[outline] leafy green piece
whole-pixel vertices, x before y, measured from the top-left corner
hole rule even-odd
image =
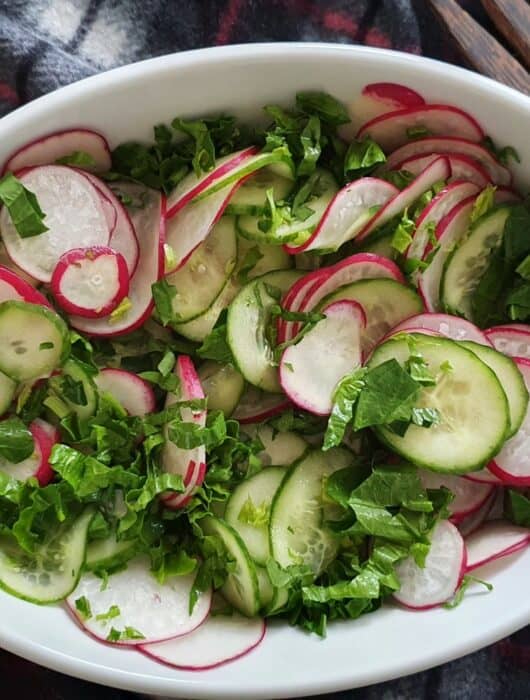
[[[112,627],[106,638],[106,641],[111,642],[116,642],[130,640],[134,640],[145,639],[144,635],[133,627],[126,626],[124,630],[118,630]]]
[[[415,125],[417,126],[408,127],[406,130],[407,137],[412,140],[413,139],[422,138],[431,134],[428,128],[422,125]]]
[[[405,189],[413,180],[415,176],[408,171],[404,170],[397,171],[390,171],[381,173],[380,177],[385,180],[389,182],[401,190]]]
[[[321,153],[321,138],[320,119],[315,116],[311,116],[300,135],[300,141],[303,151],[302,159],[298,165],[297,170],[297,176],[305,176],[313,173]]]
[[[89,168],[95,166],[96,162],[92,155],[84,151],[75,151],[54,161],[58,164],[69,165],[80,168]]]
[[[209,411],[207,418],[207,425],[202,427],[195,423],[178,420],[171,421],[168,425],[168,438],[181,449],[191,449],[201,445],[205,445],[207,449],[212,449],[222,444],[227,436],[226,422],[222,411]]]
[[[427,364],[422,356],[411,354],[405,364],[405,368],[412,379],[423,386],[436,386],[436,378],[430,371]]]
[[[460,605],[464,598],[467,590],[472,583],[477,583],[485,587],[490,593],[493,589],[493,585],[488,582],[469,574],[464,575],[460,584],[452,599],[444,603],[443,607],[447,609],[454,609]]]
[[[48,231],[48,227],[44,224],[45,215],[41,208],[34,193],[29,190],[11,173],[7,173],[0,181],[0,201],[7,208],[14,226],[21,238],[29,238],[43,233]]]
[[[494,185],[488,185],[479,193],[474,202],[470,218],[470,223],[473,223],[493,208],[495,204],[495,199],[494,199],[496,188]]]
[[[530,528],[530,498],[517,491],[509,489],[505,501],[504,516],[517,525]]]
[[[156,310],[161,322],[165,326],[176,319],[173,310],[173,300],[177,293],[176,287],[167,282],[168,281],[164,278],[152,284],[152,292]]]
[[[219,317],[215,326],[209,335],[204,340],[202,344],[197,350],[197,354],[200,358],[214,360],[222,364],[234,363],[233,355],[227,340],[227,334],[226,312]]]
[[[120,608],[116,605],[111,605],[107,612],[98,614],[96,615],[95,619],[102,622],[107,621],[113,619],[121,614]]]
[[[391,242],[391,246],[401,254],[405,252],[412,242],[414,233],[416,229],[415,221],[408,216],[408,212],[406,209],[402,217],[394,231]]]
[[[343,378],[339,383],[334,393],[332,411],[327,426],[322,449],[325,451],[333,447],[339,446],[342,442],[347,427],[352,421],[355,407],[361,392],[364,388],[365,384],[365,378],[368,371],[366,368],[361,368]]]
[[[19,417],[11,417],[0,421],[0,456],[6,460],[13,463],[18,463],[26,459],[32,455],[35,449],[33,437],[30,431]]]
[[[249,496],[242,506],[238,515],[238,521],[256,528],[262,528],[267,526],[270,518],[270,505],[264,502],[256,506],[250,496]]]
[[[347,110],[343,104],[327,93],[315,91],[303,91],[296,94],[296,105],[302,111],[308,114],[317,116],[324,122],[333,126],[338,126],[349,122],[350,120]]]
[[[519,155],[514,147],[510,145],[498,148],[490,136],[485,136],[481,143],[488,150],[504,165],[509,165],[511,159],[515,160],[517,163],[521,163]]]
[[[92,614],[90,603],[86,597],[83,596],[75,600],[75,605],[76,609],[79,613],[82,619],[83,620],[87,620],[91,618]]]
[[[249,278],[249,274],[263,257],[263,254],[258,246],[253,246],[245,252],[245,255],[242,261],[238,266],[237,280],[241,284],[246,284]]]
[[[186,121],[180,118],[175,118],[172,122],[172,127],[176,130],[188,135],[193,139],[195,146],[195,151],[192,160],[192,165],[196,175],[198,178],[203,172],[207,172],[213,168],[215,164],[215,147],[210,132],[206,123],[202,120]]]
[[[197,569],[198,565],[197,559],[188,555],[185,550],[182,549],[177,552],[169,552],[162,557],[156,568],[152,568],[153,574],[160,584],[164,584],[168,578],[175,576],[185,576],[191,574]]]
[[[368,138],[363,140],[355,140],[350,143],[344,159],[344,177],[346,181],[350,181],[366,175],[371,172],[379,165],[386,162],[386,156],[378,144],[371,139]]]

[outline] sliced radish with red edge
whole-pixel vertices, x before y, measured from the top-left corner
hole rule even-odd
[[[457,341],[467,340],[491,347],[491,344],[482,331],[473,324],[465,319],[447,314],[435,313],[430,314],[420,314],[409,318],[399,324],[392,329],[393,335],[399,331],[404,332],[411,332],[410,329],[415,328],[422,328],[435,331],[442,335]]]
[[[487,170],[479,163],[473,159],[464,155],[451,154],[430,154],[426,155],[420,154],[401,162],[393,170],[405,170],[417,176],[440,155],[442,155],[448,159],[451,169],[451,176],[449,181],[460,180],[465,180],[475,184],[482,189],[493,182]]]
[[[362,95],[378,103],[387,108],[387,111],[395,111],[406,108],[423,107],[426,103],[423,97],[418,93],[409,87],[399,84],[386,82],[367,84],[362,91]]]
[[[489,470],[488,467],[484,467],[483,469],[473,472],[466,474],[463,478],[479,483],[498,485],[503,485],[503,481]]]
[[[89,129],[78,128],[60,131],[40,137],[24,145],[9,157],[3,168],[3,172],[16,172],[23,168],[44,165],[51,165],[61,158],[71,155],[76,152],[82,152],[88,154],[94,160],[94,164],[86,168],[98,172],[104,172],[111,168],[111,154],[109,146],[105,138],[100,134]]]
[[[454,498],[450,503],[448,507],[451,517],[451,521],[456,524],[460,522],[467,516],[479,509],[488,501],[494,489],[494,485],[477,483],[467,480],[460,476],[448,474],[441,474],[425,470],[419,470],[420,478],[423,486],[428,489],[438,489],[444,486],[453,493]]]
[[[144,416],[155,411],[156,405],[155,396],[152,387],[148,382],[132,372],[126,370],[113,368],[104,368],[93,378],[99,391],[108,393],[114,397],[123,407],[129,415],[136,416]]]
[[[509,356],[524,358],[530,360],[530,326],[522,324],[508,324],[491,328],[485,331],[486,336],[495,349]]]
[[[3,458],[0,458],[0,471],[20,481],[26,481],[32,477],[36,478],[40,486],[46,486],[53,478],[54,472],[49,462],[50,455],[54,445],[58,442],[58,437],[56,432],[51,425],[40,419],[36,419],[28,426],[34,440],[34,451],[29,457],[17,463],[13,463],[9,462]]]
[[[50,307],[50,304],[45,296],[11,270],[3,266],[0,266],[0,302],[6,301],[12,299],[19,300],[34,304]]]
[[[495,489],[490,496],[482,506],[477,510],[462,519],[457,525],[458,529],[463,536],[466,537],[477,530],[486,520],[489,516],[497,500],[497,492],[502,492],[502,489]]]
[[[503,557],[513,554],[527,547],[530,543],[530,530],[505,521],[492,521],[485,524],[478,530],[466,538],[467,558],[466,571],[470,571]]]
[[[262,422],[291,408],[292,404],[290,400],[282,394],[273,394],[261,391],[255,387],[247,385],[238,405],[231,416],[243,424],[249,424]]]

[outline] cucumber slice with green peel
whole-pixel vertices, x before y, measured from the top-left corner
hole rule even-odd
[[[221,539],[229,555],[235,562],[235,570],[230,572],[220,592],[230,604],[240,612],[248,617],[256,616],[260,606],[259,585],[255,566],[245,545],[239,534],[225,521],[219,518],[209,516],[199,521],[205,535],[215,535]]]
[[[274,588],[273,597],[270,603],[266,606],[264,610],[264,614],[268,616],[273,615],[279,612],[284,608],[288,601],[289,594],[287,588]]]
[[[472,297],[493,255],[499,248],[502,243],[506,221],[510,213],[510,207],[504,206],[487,213],[474,223],[468,235],[454,251],[446,261],[440,287],[442,305],[450,313],[463,316],[469,320],[473,320]]]
[[[270,557],[270,550],[268,526],[271,504],[276,493],[286,473],[285,469],[281,467],[269,467],[240,483],[234,490],[227,503],[225,514],[225,520],[240,536],[244,542],[252,559],[257,563],[264,566]]]
[[[275,431],[268,424],[249,424],[243,426],[242,431],[253,438],[258,438],[265,448],[256,455],[265,466],[289,466],[303,455],[308,448],[307,442],[295,432],[288,431],[284,432]]]
[[[85,568],[91,571],[96,571],[99,569],[108,569],[122,565],[134,556],[137,550],[137,542],[130,540],[117,540],[115,534],[113,534],[107,538],[93,541],[88,544],[86,549]]]
[[[199,368],[198,373],[205,395],[207,398],[209,410],[222,410],[225,416],[230,416],[233,412],[238,404],[244,390],[245,382],[241,374],[230,364],[221,364],[214,361],[207,361]]]
[[[256,570],[258,581],[260,601],[261,609],[267,608],[273,600],[275,595],[275,590],[271,582],[266,569],[260,566],[256,566]]]
[[[49,375],[56,368],[63,364],[69,352],[70,341],[68,328],[60,316],[50,309],[21,301],[9,300],[0,304],[0,370],[15,381],[28,381]]]
[[[393,233],[379,236],[377,233],[368,237],[359,248],[359,252],[366,252],[371,253],[394,260],[397,258],[397,251],[392,245]]]
[[[49,385],[54,392],[79,418],[83,420],[93,416],[96,412],[98,404],[98,393],[95,382],[80,363],[73,359],[69,358],[62,367],[61,374],[50,378]],[[75,391],[69,392],[67,388],[66,381],[77,386]]]
[[[266,201],[266,196],[267,190],[272,189],[275,202],[285,200],[293,188],[293,181],[276,174],[269,168],[263,168],[243,183],[239,189],[233,195],[225,211],[226,214],[255,216],[264,214],[267,208]]]
[[[175,322],[182,323],[193,319],[207,311],[221,292],[235,267],[237,259],[237,243],[234,218],[230,217],[223,217],[215,225],[206,238],[193,252],[183,265],[166,277],[166,281],[177,289],[172,299],[172,309]]]
[[[301,277],[303,273],[293,270],[285,270],[268,273],[246,284],[229,306],[227,321],[227,339],[238,368],[247,381],[256,386],[272,393],[281,392],[277,367],[273,363],[273,350],[267,337],[266,333],[270,318],[270,308],[279,302],[279,298],[270,295],[277,290],[280,298],[295,281]]]
[[[260,216],[239,216],[236,224],[239,234],[246,238],[266,243],[300,245],[307,240],[318,224],[330,203],[338,191],[338,186],[332,174],[322,169],[317,169],[318,177],[314,194],[303,204],[313,212],[304,220],[295,218],[291,221],[283,223],[272,233],[262,231],[259,226]]]
[[[361,345],[364,353],[369,352],[381,338],[385,336],[388,331],[401,321],[423,311],[423,302],[417,293],[410,288],[392,279],[386,278],[363,280],[341,287],[323,300],[319,305],[318,310],[337,301],[352,300],[360,304],[365,311],[367,322],[365,329],[361,333]]]
[[[238,269],[240,270],[249,259],[249,255],[261,255],[251,269],[245,271],[246,279],[253,279],[268,272],[285,269],[291,269],[293,266],[293,256],[290,256],[281,246],[273,245],[269,245],[248,240],[241,236],[238,236]]]
[[[90,508],[84,511],[74,522],[56,529],[48,540],[40,546],[33,557],[23,550],[14,542],[6,538],[0,539],[0,587],[15,596],[36,604],[46,604],[63,600],[77,585],[85,557],[87,532],[95,511]]]
[[[470,350],[489,367],[493,370],[505,392],[508,401],[510,424],[506,439],[510,438],[519,430],[525,417],[529,401],[529,394],[522,375],[514,361],[509,357],[490,347],[470,341],[460,341],[461,345]]]
[[[379,438],[395,452],[419,466],[436,471],[457,474],[476,471],[486,464],[502,447],[510,427],[509,407],[505,392],[494,372],[476,354],[459,343],[449,339],[418,334],[392,337],[377,348],[366,366],[371,369],[393,358],[403,365],[410,356],[412,342],[415,354],[421,355],[430,373],[438,379],[436,385],[423,387],[416,407],[438,409],[441,422],[428,428],[410,425],[403,438],[382,426],[374,429]]]
[[[16,382],[0,371],[0,416],[4,414],[8,409],[14,397],[17,386]]]
[[[289,469],[276,494],[272,504],[269,529],[271,551],[273,557],[281,567],[285,567],[295,564],[304,564],[309,566],[316,576],[329,564],[336,555],[338,547],[338,540],[326,527],[324,521],[324,508],[325,504],[323,490],[326,479],[335,471],[346,468],[352,464],[354,458],[350,452],[341,448],[333,448],[324,453],[318,450],[312,451]]]
[[[207,311],[194,319],[185,323],[179,324],[175,323],[171,324],[172,328],[178,333],[192,341],[201,342],[209,335],[223,310],[228,307],[231,302],[236,296],[240,289],[239,284],[232,278],[230,278],[221,292]]]

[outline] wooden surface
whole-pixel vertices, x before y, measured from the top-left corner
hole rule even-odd
[[[434,13],[449,34],[464,59],[470,67],[483,74],[530,95],[530,77],[528,71],[490,34],[483,28],[454,0],[428,0]],[[513,5],[515,0],[505,0],[508,7]]]
[[[530,6],[526,0],[481,0],[482,5],[492,20],[499,31],[510,45],[515,49],[526,68],[530,68]]]

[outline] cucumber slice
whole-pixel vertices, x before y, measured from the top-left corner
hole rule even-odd
[[[273,597],[269,604],[264,608],[264,614],[268,616],[273,615],[281,611],[288,602],[288,588],[273,588]]]
[[[501,245],[503,238],[505,224],[510,212],[510,207],[502,206],[486,214],[476,221],[467,237],[455,250],[446,261],[441,283],[441,300],[444,307],[448,312],[473,320],[471,300],[483,274],[487,268],[491,258]]]
[[[259,438],[264,448],[257,456],[264,465],[289,466],[301,457],[308,448],[307,442],[297,434],[289,431],[284,432],[274,431],[268,424],[250,424],[242,426],[242,431],[253,438]]]
[[[237,259],[237,241],[235,229],[235,220],[231,217],[223,217],[214,226],[204,241],[193,252],[183,265],[166,277],[167,282],[176,288],[176,293],[172,300],[172,309],[175,322],[182,323],[193,319],[207,311],[221,292],[235,267]]]
[[[490,347],[470,341],[460,341],[461,345],[470,350],[489,367],[493,370],[505,392],[508,402],[510,421],[510,427],[505,439],[512,437],[520,428],[525,417],[529,401],[529,395],[523,377],[516,364],[511,358]]]
[[[10,300],[0,304],[0,370],[15,381],[28,381],[49,375],[57,367],[63,364],[69,352],[70,344],[68,328],[60,316],[48,308],[20,301]]]
[[[392,358],[402,364],[411,356],[409,339],[414,341],[414,352],[422,356],[431,372],[438,380],[435,386],[422,388],[417,407],[437,408],[442,422],[427,429],[411,424],[403,438],[385,428],[377,428],[375,432],[390,448],[415,464],[436,471],[459,474],[479,470],[500,450],[510,426],[509,410],[506,395],[494,372],[476,355],[459,343],[449,339],[412,333],[409,337],[397,336],[386,341],[375,350],[367,366],[372,368]],[[450,363],[450,368],[446,371],[440,369],[443,364]]]
[[[313,211],[305,220],[295,219],[288,223],[281,224],[272,235],[261,230],[258,225],[260,220],[260,216],[242,216],[238,217],[236,225],[239,233],[244,237],[253,240],[278,244],[289,242],[294,245],[300,245],[306,241],[317,226],[328,206],[338,191],[338,186],[332,174],[322,169],[317,169],[319,176],[315,194],[304,204]]]
[[[85,568],[91,571],[102,569],[108,569],[122,565],[134,556],[137,550],[137,545],[136,541],[126,540],[117,540],[114,533],[106,539],[92,541],[86,547]]]
[[[372,253],[395,261],[397,257],[397,253],[396,249],[392,247],[393,232],[389,234],[380,236],[376,234],[369,236],[358,249],[359,251]]]
[[[256,566],[256,570],[258,581],[260,601],[261,609],[267,608],[273,601],[275,594],[275,590],[271,582],[266,569],[260,566]]]
[[[189,322],[180,324],[172,323],[172,328],[178,333],[192,341],[201,342],[209,335],[223,310],[228,307],[239,291],[240,287],[234,279],[229,279],[227,283],[221,292],[207,311]]]
[[[83,366],[74,359],[69,358],[65,363],[61,371],[61,375],[53,376],[49,381],[49,385],[58,397],[70,408],[71,412],[76,413],[79,418],[83,420],[88,418],[94,415],[97,409],[98,401],[98,392],[93,378],[88,374]],[[70,399],[65,390],[63,385],[64,377],[68,377],[74,382],[81,383],[86,403],[76,403]]]
[[[254,175],[243,183],[235,192],[224,212],[232,215],[249,215],[253,216],[262,215],[266,210],[266,194],[267,190],[272,189],[275,202],[285,200],[293,188],[293,181],[274,173],[269,167],[260,170]]]
[[[268,527],[268,519],[273,498],[286,472],[283,467],[270,467],[243,481],[235,488],[227,503],[225,514],[225,519],[241,537],[254,561],[264,566],[270,556],[270,551]],[[256,525],[245,522],[244,515],[247,506],[257,508],[263,516],[263,523]]]
[[[269,294],[268,288],[276,288],[283,295],[295,281],[301,277],[303,273],[293,270],[286,270],[268,273],[248,283],[239,293],[229,307],[227,321],[227,340],[237,365],[245,379],[256,386],[270,392],[281,392],[277,367],[273,364],[272,349],[266,335],[270,314],[269,310],[272,305],[279,303],[278,299]]]
[[[46,604],[63,600],[77,585],[85,556],[87,532],[94,513],[90,507],[84,511],[74,522],[67,527],[58,528],[47,542],[40,547],[33,558],[6,537],[0,541],[0,587],[17,597],[38,604]]]
[[[341,287],[323,300],[319,305],[319,309],[339,300],[352,300],[357,302],[363,307],[367,320],[367,324],[361,335],[361,344],[364,352],[369,352],[380,339],[385,336],[388,331],[401,321],[423,311],[423,302],[417,293],[410,288],[392,279],[380,278],[363,280]]]
[[[243,377],[231,364],[220,364],[214,361],[207,361],[199,368],[198,373],[201,384],[208,401],[208,409],[213,410],[222,410],[226,416],[230,416],[236,408],[243,393],[245,384]]]
[[[16,382],[0,371],[0,415],[3,415],[8,409],[14,397],[17,386]]]
[[[281,246],[274,246],[247,240],[241,236],[238,236],[238,267],[239,269],[244,265],[248,255],[251,250],[257,250],[261,256],[254,266],[246,272],[247,279],[253,279],[270,271],[288,269],[293,267],[293,256],[289,255]]]
[[[235,562],[236,566],[235,571],[230,572],[222,588],[221,592],[228,602],[241,613],[249,617],[257,615],[260,606],[259,587],[255,566],[242,539],[234,529],[223,520],[212,516],[208,516],[200,521],[203,532],[207,535],[216,535],[221,539],[229,555]]]
[[[269,530],[272,555],[281,567],[285,567],[295,564],[305,564],[310,566],[316,576],[323,571],[336,555],[338,547],[338,539],[324,525],[324,509],[323,488],[326,478],[335,471],[352,465],[353,457],[349,451],[339,448],[334,448],[324,453],[320,451],[313,451],[290,468],[275,496],[272,505]]]

